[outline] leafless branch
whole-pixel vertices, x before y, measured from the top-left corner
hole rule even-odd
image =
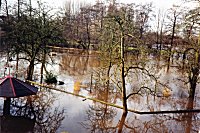
[[[154,91],[151,90],[151,88],[144,86],[143,86],[141,87],[140,88],[137,92],[130,93],[126,98],[127,99],[131,97],[133,95],[137,95],[135,94],[141,95],[143,94],[138,93],[145,89],[150,91],[150,94],[154,94]]]
[[[189,82],[190,81],[186,81],[182,79],[178,78],[177,79],[177,80],[183,82],[184,84],[188,84]]]
[[[126,77],[128,73],[131,69],[138,69],[142,71],[147,75],[157,81],[157,77],[156,79],[155,75],[151,74],[148,70],[142,67],[136,66],[130,66],[132,67],[128,67],[126,71],[125,76]]]

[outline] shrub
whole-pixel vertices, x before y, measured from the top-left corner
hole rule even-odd
[[[50,72],[46,74],[46,77],[45,82],[48,84],[56,84],[57,82],[57,76]]]

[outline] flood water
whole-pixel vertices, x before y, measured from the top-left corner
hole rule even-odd
[[[120,109],[87,99],[62,92],[53,90],[41,86],[37,95],[29,98],[20,98],[12,99],[11,110],[11,114],[14,116],[23,116],[23,118],[29,118],[34,125],[24,131],[24,132],[28,132],[67,133],[115,133],[118,129],[118,124],[121,118],[123,111]],[[93,53],[87,54],[83,52],[70,53],[70,52],[65,51],[60,53],[58,52],[52,56],[53,64],[49,58],[49,63],[46,65],[48,70],[57,76],[58,81],[63,81],[65,85],[51,85],[51,87],[81,95],[98,99],[110,103],[122,106],[121,96],[118,88],[116,87],[114,79],[118,79],[114,73],[117,68],[116,65],[112,67],[111,72],[113,81],[110,82],[109,91],[105,85],[105,79],[101,78],[107,70],[103,64],[101,58],[98,54]],[[158,77],[160,82],[166,86],[170,91],[170,96],[158,96],[163,94],[164,87],[160,85],[156,86],[156,90],[157,96],[152,95],[147,91],[142,91],[141,95],[133,95],[128,100],[128,109],[144,112],[183,110],[200,109],[200,101],[199,84],[197,87],[195,100],[191,101],[188,98],[188,85],[181,81],[185,79],[185,75],[175,67],[170,68],[169,72],[166,71],[165,60],[158,60],[154,57],[149,57],[147,65],[148,70]],[[198,133],[200,130],[200,113],[175,113],[153,114],[137,114],[129,111],[123,130],[124,133]],[[149,89],[155,87],[154,81],[147,77],[141,74],[137,74],[129,75],[126,82],[127,92],[129,94],[142,86],[149,85]],[[21,78],[25,77],[26,70],[25,69],[24,63],[20,63],[19,74]],[[34,80],[39,83],[40,64],[36,65]],[[3,124],[5,120],[3,115],[0,122],[1,124],[1,130],[5,132],[8,130],[7,125]],[[4,73],[5,58],[2,55],[1,62],[1,77]],[[9,63],[13,65],[11,73],[15,71],[15,60]],[[2,115],[3,107],[3,98],[1,98],[1,104],[0,109]],[[136,61],[136,58],[130,56],[130,62]],[[24,121],[23,119],[13,120],[16,123]]]

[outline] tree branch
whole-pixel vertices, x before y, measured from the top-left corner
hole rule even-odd
[[[136,94],[141,95],[143,95],[138,92],[142,91],[142,89],[146,89],[150,91],[150,94],[154,94],[154,90],[153,92],[149,87],[143,86],[144,87],[140,87],[140,89],[136,92],[131,93],[125,98],[127,99],[131,97],[131,96]]]

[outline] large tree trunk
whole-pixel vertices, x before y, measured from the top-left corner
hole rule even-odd
[[[199,68],[197,67],[193,67],[195,68],[192,68],[190,76],[189,75],[190,89],[189,96],[190,98],[194,98],[195,96],[195,92],[198,79],[199,72]]]
[[[122,95],[123,109],[123,113],[119,126],[118,133],[121,133],[122,131],[125,120],[128,113],[127,102],[126,93],[125,78],[125,66],[124,51],[124,35],[122,31],[121,36],[121,73],[122,89]]]
[[[193,113],[189,112],[191,113],[185,113],[183,118],[187,118],[186,122],[185,131],[186,133],[190,133],[192,128],[192,121]],[[187,108],[188,110],[192,110],[193,108],[194,99],[193,98],[189,98],[188,101]]]

